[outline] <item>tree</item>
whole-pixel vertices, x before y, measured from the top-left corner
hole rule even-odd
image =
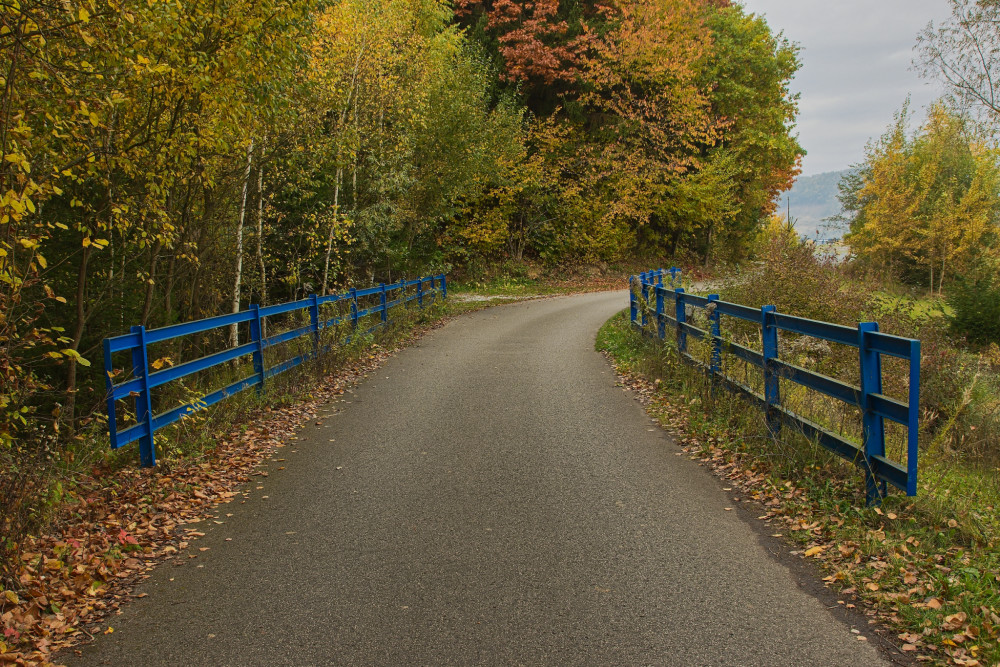
[[[939,101],[930,108],[926,122],[912,137],[907,134],[908,108],[904,108],[884,135],[868,146],[866,160],[856,174],[842,181],[840,200],[849,217],[850,232],[845,239],[861,260],[892,271],[899,271],[915,282],[922,273],[930,290],[941,292],[946,278],[964,270],[985,241],[992,241],[1000,210],[1000,171],[996,153],[975,136],[968,121]]]
[[[800,161],[805,152],[792,133],[798,110],[798,96],[789,90],[790,81],[799,67],[798,48],[780,35],[774,36],[762,17],[745,14],[742,8],[735,6],[709,12],[707,22],[712,32],[713,47],[700,77],[701,85],[709,89],[713,115],[723,123],[722,140],[705,152],[705,162],[709,165],[717,161],[728,166],[731,209],[728,214],[719,213],[711,224],[704,227],[704,254],[707,260],[710,253],[737,258],[745,255],[747,241],[773,216],[779,193],[788,189],[799,172]]]
[[[918,36],[917,46],[920,51],[915,63],[925,76],[938,78],[948,86],[957,102],[966,108],[978,110],[983,120],[995,127],[1000,121],[1000,3],[995,0],[950,0],[952,16],[937,28],[931,22]]]

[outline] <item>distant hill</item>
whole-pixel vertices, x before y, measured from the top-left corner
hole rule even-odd
[[[839,181],[851,170],[843,170],[800,177],[796,181],[790,191],[782,194],[778,203],[778,213],[784,215],[788,209],[801,236],[809,238],[840,238],[847,229],[823,219],[837,215],[842,211],[837,197]]]

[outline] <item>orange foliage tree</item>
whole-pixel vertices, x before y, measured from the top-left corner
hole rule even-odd
[[[787,85],[798,64],[793,46],[772,36],[765,22],[722,0],[578,0],[569,2],[513,0],[457,0],[455,10],[459,20],[495,57],[501,76],[542,123],[534,147],[560,184],[550,202],[547,232],[539,234],[539,252],[607,257],[645,245],[657,250],[691,248],[707,258],[711,254],[744,254],[747,241],[772,211],[774,196],[790,184],[802,151],[790,133],[797,107]]]

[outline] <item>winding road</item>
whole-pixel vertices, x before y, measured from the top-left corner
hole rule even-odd
[[[858,641],[869,630],[863,619],[838,610],[795,565],[772,555],[781,548],[737,509],[716,478],[684,456],[617,381],[609,364],[593,347],[600,324],[628,303],[624,291],[513,303],[460,317],[406,349],[327,411],[329,416],[305,429],[280,465],[245,502],[222,506],[232,515],[193,545],[210,548],[195,559],[160,566],[139,590],[147,594],[110,621],[116,630],[64,659],[72,665],[809,665],[866,666],[884,663],[873,641]]]

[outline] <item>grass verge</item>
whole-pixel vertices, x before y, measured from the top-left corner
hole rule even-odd
[[[965,666],[1000,665],[1000,548],[996,485],[983,482],[987,473],[950,458],[923,458],[921,492],[915,499],[892,494],[880,508],[863,508],[863,483],[856,469],[786,429],[781,440],[770,438],[761,415],[741,399],[711,385],[703,375],[681,362],[672,343],[645,338],[629,324],[626,311],[609,320],[598,333],[597,347],[612,359],[624,383],[633,388],[651,415],[675,434],[687,453],[702,460],[736,489],[734,501],[754,503],[760,518],[773,526],[772,534],[786,539],[792,553],[816,562],[825,573],[824,583],[837,592],[841,605],[862,607],[873,626],[890,635],[902,654],[920,662]]]

